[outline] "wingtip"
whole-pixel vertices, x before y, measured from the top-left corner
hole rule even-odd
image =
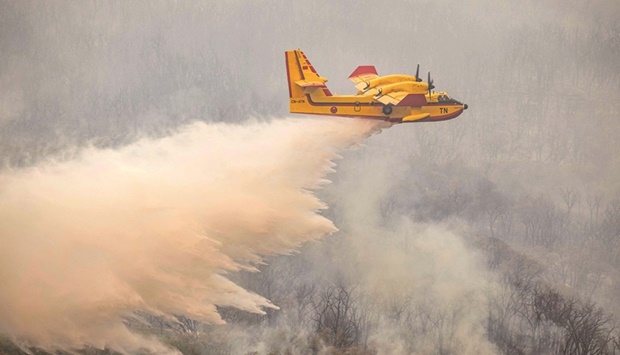
[[[371,65],[369,66],[358,66],[355,70],[349,77],[350,78],[359,76],[372,74],[374,75],[378,75],[375,67]]]

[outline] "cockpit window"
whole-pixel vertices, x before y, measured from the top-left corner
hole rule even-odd
[[[445,94],[441,94],[437,96],[437,101],[442,103],[451,104],[461,104],[461,102],[450,97],[449,95]]]

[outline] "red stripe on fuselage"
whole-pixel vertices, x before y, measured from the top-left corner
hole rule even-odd
[[[303,113],[299,113],[299,114],[318,115],[333,117],[340,117],[359,118],[378,119],[386,121],[390,121],[388,116],[371,116],[367,115],[365,116],[359,115],[339,114],[320,113],[304,112]]]
[[[319,101],[313,101],[312,97],[310,94],[306,94],[306,98],[307,98],[310,105],[315,106],[353,106],[357,105],[362,106],[382,106],[382,104],[377,102],[376,104],[373,100],[373,102],[348,102],[332,101],[334,102],[326,101],[325,102]],[[332,95],[327,95],[330,96]]]

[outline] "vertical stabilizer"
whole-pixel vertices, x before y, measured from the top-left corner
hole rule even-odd
[[[323,97],[332,95],[326,85],[327,79],[320,76],[305,55],[301,50],[285,51],[288,84],[289,92],[289,96],[291,103],[290,112],[308,112],[305,106],[309,105],[306,101],[306,95],[313,97]]]

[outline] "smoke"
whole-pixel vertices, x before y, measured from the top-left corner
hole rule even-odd
[[[367,344],[379,353],[392,354],[398,353],[423,354],[440,352],[470,354],[492,354],[498,352],[487,337],[485,311],[487,292],[495,287],[492,276],[485,268],[483,256],[467,245],[462,235],[468,231],[458,220],[442,223],[421,223],[411,214],[390,210],[393,189],[401,184],[420,184],[423,177],[402,163],[408,159],[406,151],[383,147],[393,141],[396,134],[412,134],[403,127],[399,131],[392,130],[374,138],[368,146],[358,151],[348,153],[339,170],[337,183],[329,186],[326,191],[337,201],[336,212],[340,212],[337,224],[342,230],[340,240],[329,247],[340,256],[332,268],[344,273],[344,277],[357,286],[362,297],[369,304],[367,312],[372,328]],[[315,263],[321,265],[326,261]]]
[[[30,169],[7,172],[0,175],[0,321],[0,333],[6,333],[24,345],[55,349],[81,348],[85,345],[131,352],[144,348],[158,352],[172,351],[157,342],[132,333],[124,326],[123,320],[139,310],[166,317],[179,313],[212,324],[223,323],[215,305],[235,308],[259,314],[266,308],[278,308],[268,300],[243,289],[226,278],[226,273],[241,270],[254,270],[264,256],[289,253],[305,242],[319,239],[336,231],[334,224],[319,213],[327,207],[311,192],[328,182],[324,177],[331,171],[339,149],[355,144],[385,125],[373,121],[341,119],[295,119],[237,126],[195,123],[166,138],[156,140],[146,139],[118,150],[87,149],[76,160],[60,163],[49,162]]]
[[[330,205],[330,216],[341,230],[335,235],[319,243],[306,245],[297,257],[277,257],[266,267],[263,281],[248,280],[248,287],[264,288],[260,286],[267,283],[282,307],[275,322],[265,322],[251,326],[243,324],[232,329],[236,353],[303,353],[311,348],[328,353],[335,351],[328,334],[338,334],[339,339],[349,339],[353,344],[340,351],[355,351],[355,346],[382,354],[422,354],[435,353],[492,354],[498,353],[496,346],[489,340],[487,332],[487,306],[489,293],[496,288],[495,275],[486,269],[484,256],[469,245],[466,237],[471,237],[471,229],[457,219],[440,223],[418,221],[411,209],[403,213],[391,204],[394,189],[402,184],[423,184],[422,166],[414,170],[404,163],[411,159],[406,147],[392,147],[395,135],[409,135],[420,127],[401,125],[395,130],[389,130],[368,140],[367,146],[345,152],[333,182],[319,193]],[[321,305],[329,301],[340,306],[339,326],[335,321],[318,325],[315,319],[334,317],[323,314]],[[342,303],[343,296],[337,294],[339,287],[343,288],[350,303]],[[295,291],[277,292],[286,289]]]
[[[380,310],[375,316],[375,327],[367,342],[380,353],[398,353],[423,354],[446,351],[467,354],[496,354],[495,348],[489,341],[486,334],[485,293],[493,285],[481,262],[482,258],[465,244],[461,237],[443,226],[415,223],[406,217],[391,228],[371,227],[353,232],[347,241],[356,240],[350,244],[355,250],[353,262],[359,270],[354,276],[365,295]]]

